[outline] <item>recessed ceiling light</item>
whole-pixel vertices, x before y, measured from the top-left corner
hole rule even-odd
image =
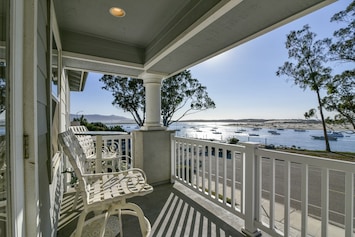
[[[112,16],[119,17],[124,17],[126,13],[125,12],[123,9],[116,7],[111,7],[109,11]]]

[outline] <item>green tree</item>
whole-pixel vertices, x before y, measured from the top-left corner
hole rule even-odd
[[[346,70],[334,77],[334,79],[327,84],[327,96],[325,96],[323,102],[327,110],[337,112],[333,118],[327,118],[328,123],[345,125],[350,123],[355,131],[355,69],[351,70]],[[348,63],[350,64],[355,62],[355,8],[355,1],[352,1],[346,9],[337,13],[331,18],[331,22],[344,23],[344,27],[336,30],[333,34],[335,40],[331,43],[329,51],[330,53],[330,58],[334,61],[338,61]]]
[[[112,92],[114,99],[112,104],[119,107],[123,109],[123,111],[128,112],[131,114],[135,121],[139,126],[143,126],[145,119],[145,90],[143,85],[143,81],[140,79],[131,78],[116,76],[108,75],[104,75],[100,80],[106,85],[101,88]]]
[[[353,130],[355,130],[355,71],[349,71],[347,70],[340,74],[341,75],[336,75],[332,81],[327,84],[327,95],[323,99],[324,108],[330,111],[338,112],[336,113],[333,118],[327,118],[327,123],[332,124],[337,124],[342,125],[346,127],[347,123],[351,125]]]
[[[237,144],[239,141],[239,139],[235,137],[232,137],[227,139],[228,144]]]
[[[286,48],[288,51],[288,55],[289,59],[293,59],[293,62],[287,61],[283,66],[279,67],[276,73],[277,76],[285,76],[290,79],[293,79],[294,83],[304,90],[308,88],[316,93],[319,110],[323,127],[323,131],[325,139],[326,151],[331,151],[328,138],[326,125],[323,111],[324,107],[321,95],[321,90],[331,78],[331,68],[324,65],[327,63],[327,55],[326,53],[330,43],[329,40],[315,40],[316,34],[310,31],[310,27],[306,25],[300,30],[296,31],[292,31],[287,35]]]
[[[79,121],[81,126],[82,125],[85,126],[90,131],[115,131],[126,132],[121,126],[117,125],[118,126],[109,127],[103,123],[101,122],[95,122],[89,123],[85,117],[83,116],[85,115],[81,115],[80,118],[74,118],[73,121]]]
[[[186,70],[174,76],[164,80],[162,84],[161,95],[161,113],[164,126],[168,126],[174,122],[178,121],[185,116],[198,112],[212,108],[215,108],[215,104],[213,100],[209,97],[207,92],[207,88],[201,84],[198,80],[192,77],[190,71]],[[184,110],[179,117],[173,120],[173,116],[178,112]],[[186,109],[185,105],[188,105],[188,108]]]
[[[162,81],[161,96],[161,113],[164,126],[168,126],[173,123],[179,120],[185,116],[211,108],[215,108],[215,104],[211,98],[209,97],[205,87],[196,79],[192,78],[190,71],[186,70]],[[117,105],[125,111],[130,112],[138,125],[143,126],[145,119],[145,92],[142,80],[131,78],[125,78],[118,76],[105,75],[99,80],[106,84],[102,88],[111,92],[114,98],[113,105]],[[173,119],[177,114],[177,112],[181,112],[178,118],[174,120]]]
[[[343,23],[347,24],[346,26],[341,28],[333,33],[333,37],[337,40],[331,44],[330,48],[330,52],[333,60],[338,60],[348,62],[355,62],[355,31],[355,1],[352,1],[346,9],[335,14],[333,16],[331,19],[331,22]]]

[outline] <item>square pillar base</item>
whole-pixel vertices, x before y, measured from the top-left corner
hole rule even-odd
[[[134,167],[142,169],[146,173],[148,182],[149,184],[153,185],[170,182],[171,178],[171,134],[176,131],[158,130],[139,130],[132,132],[133,142],[132,153],[134,162],[133,165]]]

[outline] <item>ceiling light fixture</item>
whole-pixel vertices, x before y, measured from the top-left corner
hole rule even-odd
[[[126,13],[125,12],[123,9],[116,7],[111,7],[109,11],[112,16],[119,17],[124,17]]]

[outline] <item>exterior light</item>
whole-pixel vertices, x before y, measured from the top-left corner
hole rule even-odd
[[[124,17],[126,13],[125,12],[123,9],[116,7],[111,7],[109,11],[112,16],[119,17]]]

